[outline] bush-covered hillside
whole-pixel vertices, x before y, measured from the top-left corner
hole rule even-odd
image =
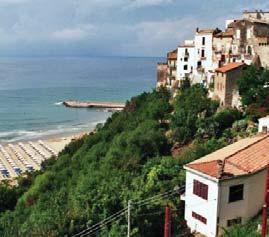
[[[248,125],[241,113],[234,109],[227,109],[218,111],[218,104],[207,98],[207,91],[201,85],[183,88],[173,102],[170,98],[170,94],[166,90],[154,91],[150,93],[144,93],[128,101],[125,111],[114,113],[103,126],[99,126],[96,132],[67,146],[57,160],[52,159],[44,163],[44,171],[20,179],[18,187],[8,187],[2,184],[2,192],[0,186],[0,236],[6,237],[15,236],[25,237],[36,236],[71,236],[126,207],[128,200],[139,201],[173,189],[184,184],[185,176],[183,165],[215,150],[234,140],[239,134],[244,135]],[[141,237],[157,237],[163,235],[163,208],[168,203],[173,209],[173,220],[177,223],[172,226],[175,234],[184,227],[180,224],[183,219],[182,208],[178,195],[171,195],[166,198],[160,198],[143,206],[134,206],[132,210],[132,236]],[[125,236],[127,231],[126,215],[101,230],[97,235],[114,237]],[[172,148],[177,150],[177,155],[172,158],[171,153]],[[9,195],[13,197],[12,202],[6,202]]]

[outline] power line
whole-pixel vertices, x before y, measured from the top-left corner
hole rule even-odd
[[[85,233],[79,236],[82,236],[80,237],[86,236],[90,236],[94,234],[99,231],[107,225],[111,223],[119,220],[120,218],[121,217],[126,214],[126,211],[122,213],[117,216],[116,216],[113,218],[101,224],[90,230],[86,231],[86,233]]]
[[[74,237],[81,236],[85,236],[94,232],[98,231],[106,225],[112,222],[123,215],[124,214],[131,208],[131,205],[128,205],[128,207],[123,209],[94,225],[72,236]],[[155,195],[155,196],[148,198],[145,199],[138,202],[135,202],[133,205],[141,206],[146,205],[150,203],[170,196],[175,194],[180,191],[183,187],[177,189],[168,191],[164,193]],[[128,227],[128,233],[130,233],[130,229]],[[130,221],[127,222],[130,223]]]
[[[127,208],[125,208],[108,217],[92,226],[72,236],[75,237],[80,236],[84,233],[91,230],[92,229],[99,226],[100,225],[105,222],[116,216],[120,215],[126,212],[127,210]]]

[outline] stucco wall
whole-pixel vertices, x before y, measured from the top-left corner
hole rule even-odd
[[[191,231],[199,232],[210,237],[215,237],[216,233],[217,225],[217,211],[218,189],[218,184],[214,181],[211,180],[204,177],[204,178],[190,171],[187,171],[186,176],[186,181],[185,204],[185,220],[187,221],[187,225],[191,228]],[[193,194],[193,180],[196,179],[203,183],[208,185],[208,200],[205,200]],[[207,219],[207,225],[197,220],[192,217],[192,213],[193,211],[201,215]]]
[[[219,209],[219,224],[222,228],[227,226],[227,221],[235,218],[242,217],[243,223],[257,214],[261,210],[263,202],[264,193],[265,185],[265,181],[266,171],[264,170],[252,176],[247,176],[235,179],[223,181],[220,184],[220,191],[219,198],[220,196],[219,204],[220,202]],[[238,201],[229,203],[229,187],[235,185],[239,184],[244,184],[244,196],[243,200]]]
[[[262,132],[263,128],[263,126],[267,127],[267,131],[269,132],[269,117],[267,117],[259,119],[259,121],[258,132]]]
[[[177,77],[179,80],[183,80],[187,75],[188,77],[193,70],[195,65],[195,56],[194,58],[195,52],[195,48],[193,47],[179,47],[178,50],[177,71]],[[187,62],[184,61],[185,55],[185,51],[187,48],[188,52]],[[186,70],[184,70],[184,65],[187,65],[188,69]]]

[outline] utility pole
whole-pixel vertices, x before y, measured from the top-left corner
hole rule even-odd
[[[267,211],[268,207],[269,193],[269,164],[267,167],[266,181],[265,184],[264,201],[262,213],[262,232],[261,236],[264,237],[266,237],[267,233]]]
[[[131,235],[131,206],[132,202],[130,199],[128,202],[128,228],[127,237],[130,237]]]
[[[170,207],[166,206],[165,211],[165,217],[164,232],[164,237],[171,237],[171,212]]]

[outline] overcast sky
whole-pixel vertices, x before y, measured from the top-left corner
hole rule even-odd
[[[225,19],[238,18],[243,10],[261,9],[269,10],[269,0],[263,0],[148,0],[0,0],[0,56],[33,56],[37,55],[52,56],[62,55],[75,56],[83,55],[96,56],[164,56],[166,52],[179,44],[185,38],[191,38],[196,27],[212,27],[217,26],[223,28]]]

